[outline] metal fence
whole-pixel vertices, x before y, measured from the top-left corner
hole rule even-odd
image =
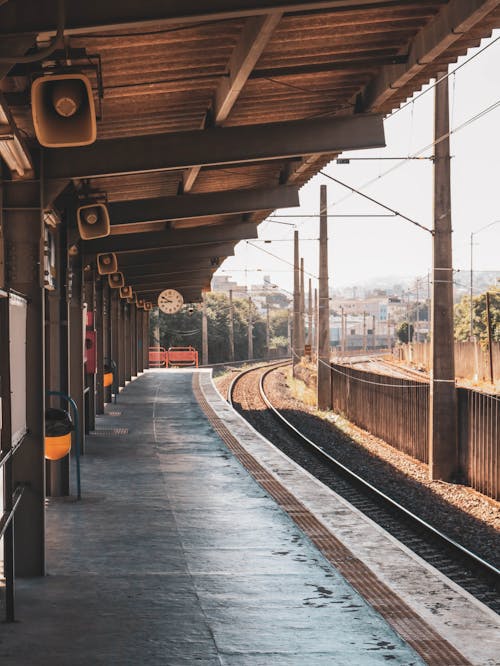
[[[332,363],[332,402],[334,411],[343,415],[350,421],[390,444],[399,450],[423,462],[428,464],[429,402],[429,383],[397,378],[338,365]],[[496,500],[500,500],[500,397],[465,388],[458,388],[459,473],[462,481],[478,491]]]
[[[495,499],[500,499],[500,399],[494,396],[459,387],[458,392],[459,422],[459,458],[462,475],[465,483],[480,492]]]
[[[429,387],[428,383],[387,376],[343,366],[332,364],[332,396],[333,410],[343,415],[349,420],[407,454],[423,462],[428,463],[428,423]]]

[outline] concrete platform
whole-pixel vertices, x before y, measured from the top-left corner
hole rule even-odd
[[[235,432],[244,445],[259,448],[269,470],[281,462],[283,478],[299,473],[292,464],[243,422],[218,396],[207,372],[150,371],[126,387],[116,404],[106,408],[112,414],[98,418],[97,433],[90,437],[82,467],[82,501],[50,500],[48,506],[47,578],[17,581],[17,624],[0,626],[0,664],[7,666],[59,666],[223,664],[261,666],[399,664],[407,666],[425,663],[372,606],[368,604],[324,557],[284,511],[241,466],[207,420],[192,392],[193,376],[201,377],[201,390],[221,421]],[[347,525],[345,504],[339,512],[334,492],[322,497],[323,486],[301,471],[301,489],[313,489],[319,508],[336,521],[351,541],[355,530]],[[490,629],[481,625],[482,641],[490,641],[493,618],[487,615]],[[381,558],[364,543],[374,561]],[[474,662],[485,666],[496,662],[486,660]]]

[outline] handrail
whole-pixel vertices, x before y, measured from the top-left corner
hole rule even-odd
[[[24,440],[24,437],[17,442],[15,446],[3,452],[0,456],[0,468],[12,457],[13,457],[18,450],[21,446]]]
[[[5,532],[11,521],[14,516],[14,514],[21,499],[25,489],[24,485],[17,486],[12,495],[12,508],[7,512],[5,510],[0,519],[0,539],[4,536]]]

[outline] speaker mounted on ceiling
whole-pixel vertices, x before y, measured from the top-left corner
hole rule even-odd
[[[106,204],[96,200],[87,200],[87,202],[77,208],[77,222],[80,236],[84,240],[89,240],[108,236],[110,232],[110,220],[108,210]]]
[[[97,135],[96,114],[92,88],[90,80],[86,75],[76,72],[67,72],[63,73],[52,73],[41,76],[33,81],[31,88],[31,101],[33,122],[36,136],[40,144],[45,147],[52,148],[72,147],[89,145],[95,142]]]
[[[137,307],[143,309],[144,309],[145,302],[144,299],[138,298],[137,301]]]
[[[124,299],[127,299],[131,297],[133,293],[132,287],[127,285],[128,286],[121,286],[120,289],[120,297]]]
[[[144,310],[147,311],[151,311],[152,309],[152,302],[150,301],[145,301],[144,304]]]
[[[117,258],[115,253],[102,253],[97,255],[97,267],[99,275],[105,275],[117,272],[118,270],[118,263]]]
[[[125,283],[123,273],[119,272],[114,272],[108,275],[108,282],[110,287],[113,288],[123,288]]]

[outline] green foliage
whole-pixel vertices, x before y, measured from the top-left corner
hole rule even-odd
[[[456,304],[454,310],[454,335],[456,340],[461,341],[469,340],[470,336],[471,303],[469,296],[464,296],[459,303]],[[482,346],[486,346],[488,337],[487,330],[486,297],[486,293],[472,298],[472,311],[473,335],[478,336]],[[490,309],[490,323],[493,342],[500,342],[500,291],[496,290],[489,291]]]
[[[396,330],[396,334],[400,342],[405,343],[412,342],[414,333],[414,325],[406,321],[405,321],[400,324]]]
[[[155,328],[159,323],[160,333],[160,345],[164,347],[193,345],[201,354],[202,346],[202,315],[201,306],[196,305],[191,310],[185,307],[178,314],[166,315],[156,310],[152,311],[150,322],[150,345],[159,344],[153,340]],[[206,294],[209,363],[219,363],[228,361],[230,356],[229,341],[229,299],[225,294],[217,293]],[[244,360],[248,358],[249,299],[233,299],[233,318],[235,353],[235,360]],[[266,343],[266,322],[256,307],[252,302],[251,313],[253,329],[253,358],[265,358],[267,354]],[[286,342],[282,346],[287,347],[288,310],[270,310],[270,347],[274,348],[274,340],[284,338]]]

